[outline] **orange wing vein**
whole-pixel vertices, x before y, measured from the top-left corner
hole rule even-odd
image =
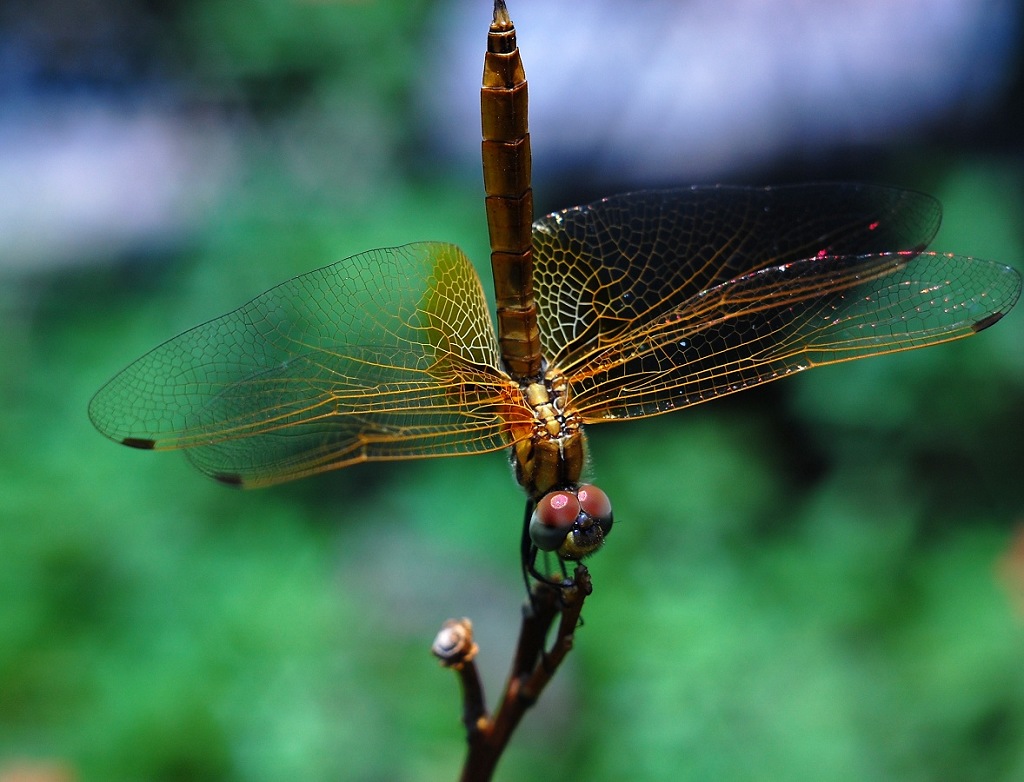
[[[397,248],[374,250],[300,276],[271,289],[235,311],[190,330],[157,347],[114,377],[91,401],[89,411],[94,424],[108,437],[140,448],[184,448],[200,470],[224,482],[249,486],[265,485],[363,461],[464,454],[497,450],[510,444],[509,422],[531,412],[515,401],[517,388],[501,370],[498,348],[480,281],[473,267],[456,246],[439,243],[419,243]]]
[[[935,344],[973,334],[1005,315],[1020,293],[1020,276],[1008,267],[977,260],[921,252],[936,231],[941,213],[936,201],[920,193],[860,185],[810,185],[779,188],[699,188],[626,194],[550,215],[535,222],[536,278],[542,343],[550,361],[570,379],[570,405],[588,422],[653,415],[705,401],[814,366]]]

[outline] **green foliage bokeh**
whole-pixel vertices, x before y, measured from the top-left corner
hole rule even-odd
[[[252,2],[195,4],[175,22],[178,75],[202,95],[233,96],[261,119],[241,136],[242,171],[195,238],[154,258],[109,259],[77,269],[10,276],[0,294],[3,470],[0,491],[0,774],[23,763],[68,767],[83,780],[439,780],[456,778],[464,748],[456,683],[427,653],[433,634],[447,616],[470,616],[478,629],[486,685],[494,698],[508,662],[521,600],[517,548],[523,501],[501,455],[359,468],[256,494],[231,491],[203,480],[182,458],[118,449],[93,431],[84,413],[91,394],[125,362],[177,331],[235,306],[276,281],[370,247],[428,238],[458,242],[479,265],[487,259],[479,183],[470,175],[409,161],[418,141],[410,78],[422,48],[415,5]],[[941,348],[831,368],[674,416],[591,431],[593,471],[618,509],[615,535],[593,565],[595,587],[571,659],[515,739],[498,778],[562,779],[1010,780],[1024,778],[1024,564],[1007,553],[1023,516],[1024,315],[1018,310],[981,337]],[[971,150],[946,150],[920,180],[897,183],[928,188],[944,202],[947,218],[936,248],[1022,263],[1020,172]],[[308,155],[329,155],[319,176],[287,164],[272,143],[285,124]]]

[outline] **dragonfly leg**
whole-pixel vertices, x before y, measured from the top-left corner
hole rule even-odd
[[[528,499],[526,503],[521,539],[521,570],[527,594],[532,596],[530,580],[530,575],[535,573],[535,563],[537,552],[529,533],[529,527],[535,504],[532,500]]]

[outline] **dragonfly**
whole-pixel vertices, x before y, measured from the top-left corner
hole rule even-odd
[[[503,0],[496,0],[487,39],[481,96],[483,173],[496,305],[495,329],[478,273],[454,244],[428,242],[371,250],[286,281],[235,310],[172,338],[122,370],[95,395],[88,409],[93,424],[110,439],[140,449],[183,449],[197,469],[222,483],[245,488],[266,486],[366,462],[466,455],[506,449],[527,499],[522,548],[525,574],[539,552],[554,552],[562,564],[580,560],[600,548],[612,526],[612,504],[603,490],[585,481],[585,426],[665,414],[828,364],[929,346],[974,335],[1001,320],[1022,290],[1019,273],[1003,264],[926,251],[939,226],[942,208],[934,198],[919,192],[864,184],[813,184],[763,188],[711,186],[625,193],[533,219],[527,83],[513,24]]]

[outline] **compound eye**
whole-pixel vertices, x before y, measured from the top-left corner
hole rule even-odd
[[[579,487],[577,495],[582,511],[599,524],[606,535],[611,529],[613,517],[611,503],[606,493],[594,485],[584,484]]]
[[[586,484],[579,487],[577,497],[583,511],[593,518],[601,518],[610,517],[612,513],[611,503],[606,493],[594,485]]]
[[[555,491],[547,494],[538,503],[532,515],[529,527],[530,537],[537,548],[547,552],[559,549],[581,513],[581,503],[574,494],[564,491]]]

